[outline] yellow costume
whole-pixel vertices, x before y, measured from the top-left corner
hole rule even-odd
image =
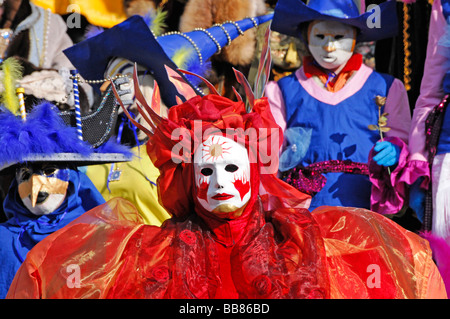
[[[156,185],[156,181],[159,175],[159,170],[155,168],[146,152],[146,145],[133,148],[133,153],[136,155],[131,162],[118,163],[114,164],[113,175],[118,176],[118,180],[110,180],[109,185],[109,191],[107,185],[107,178],[110,172],[112,164],[93,165],[87,168],[86,174],[91,180],[107,202],[114,197],[121,197],[126,199],[133,203],[138,209],[143,219],[145,224],[160,226],[164,220],[171,217],[167,211],[159,204],[158,197],[158,193]]]

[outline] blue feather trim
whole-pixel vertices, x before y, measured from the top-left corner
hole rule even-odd
[[[120,153],[129,156],[132,154],[126,146],[120,145],[110,141],[95,149],[88,143],[79,139],[78,134],[75,128],[66,125],[58,114],[58,109],[50,103],[45,102],[34,107],[32,111],[27,115],[26,121],[8,111],[0,112],[0,126],[2,130],[0,134],[0,163],[22,162],[23,159],[33,154],[44,154],[48,155],[60,153],[76,153],[84,156],[88,156],[93,153]]]

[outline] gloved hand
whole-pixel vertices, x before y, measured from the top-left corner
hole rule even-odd
[[[119,77],[113,81],[116,86],[117,90],[123,104],[126,106],[133,104],[134,100],[134,89],[131,84],[132,80],[127,77]]]
[[[399,159],[401,150],[399,146],[395,145],[390,142],[386,141],[376,142],[374,149],[377,153],[373,158],[376,163],[381,166],[393,166],[398,164]]]
[[[417,217],[422,224],[423,222],[424,215],[425,197],[426,193],[424,189],[423,190],[420,186],[424,178],[422,177],[421,177],[415,181],[410,187],[409,206],[413,209],[416,214]]]

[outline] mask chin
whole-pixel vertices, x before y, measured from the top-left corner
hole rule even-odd
[[[233,205],[226,205],[228,204],[221,205],[214,209],[211,213],[216,216],[223,219],[234,219],[240,217],[245,209],[248,203],[248,199],[243,206],[239,207],[237,207]]]
[[[30,197],[28,197],[22,198],[22,201],[25,207],[33,214],[37,216],[46,215],[52,213],[58,209],[61,205],[63,202],[65,198],[65,194],[50,194],[42,203],[36,204],[33,208]]]

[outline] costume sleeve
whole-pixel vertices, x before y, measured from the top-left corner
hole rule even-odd
[[[422,171],[421,175],[414,177],[413,181],[420,176],[426,176],[428,179],[430,175],[427,160],[428,153],[425,149],[425,142],[426,138],[425,131],[425,122],[427,117],[434,107],[439,104],[444,95],[442,85],[446,70],[444,66],[447,62],[447,58],[442,53],[438,46],[439,39],[441,38],[445,31],[446,22],[442,12],[441,0],[435,0],[433,4],[430,20],[429,34],[428,39],[427,54],[424,69],[424,73],[421,84],[420,95],[417,100],[413,114],[411,127],[409,135],[409,146],[411,154],[410,160],[408,164],[410,166],[409,171],[413,172]],[[425,180],[424,184],[427,184]]]
[[[421,285],[421,299],[446,299],[448,298],[445,285],[438,269],[430,257],[427,261],[428,266],[429,264],[429,269],[428,274],[424,278],[428,279]]]
[[[400,152],[399,163],[393,168],[391,168],[391,174],[386,167],[380,166],[372,159],[376,154],[372,148],[369,157],[369,177],[372,183],[371,202],[371,209],[382,214],[394,214],[400,211],[405,201],[407,194],[407,185],[404,183],[409,181],[409,173],[406,168],[408,164],[409,149],[408,148],[408,137],[411,121],[411,116],[408,98],[406,90],[401,80],[395,79],[392,84],[387,97],[384,112],[389,113],[387,126],[391,128],[390,132],[386,132],[384,140],[389,141],[400,148]]]
[[[277,83],[272,81],[267,84],[265,91],[265,94],[269,100],[271,112],[276,122],[281,128],[284,133],[286,127],[286,123],[285,106],[283,96],[281,91]]]
[[[406,143],[408,143],[408,138],[411,122],[411,114],[410,110],[408,97],[407,92],[403,84],[399,79],[395,79],[392,84],[387,96],[385,108],[385,112],[390,114],[387,116],[388,120],[388,125],[391,129],[390,131],[385,133],[385,136],[394,136],[399,138]]]
[[[280,127],[283,133],[286,129],[287,124],[286,121],[285,106],[283,96],[281,91],[277,83],[271,80],[266,86],[265,93],[269,101],[270,109],[275,121]],[[281,156],[287,142],[284,140],[282,146],[281,144],[279,155]]]
[[[389,172],[387,167],[378,165],[373,159],[376,154],[373,147],[371,151],[370,150],[368,163],[369,169],[369,177],[372,184],[371,197],[371,210],[381,214],[395,214],[401,210],[407,197],[407,184],[409,175],[405,173],[409,151],[406,143],[397,137],[386,137],[384,140],[392,143],[400,148],[399,162],[395,167],[391,167]]]

